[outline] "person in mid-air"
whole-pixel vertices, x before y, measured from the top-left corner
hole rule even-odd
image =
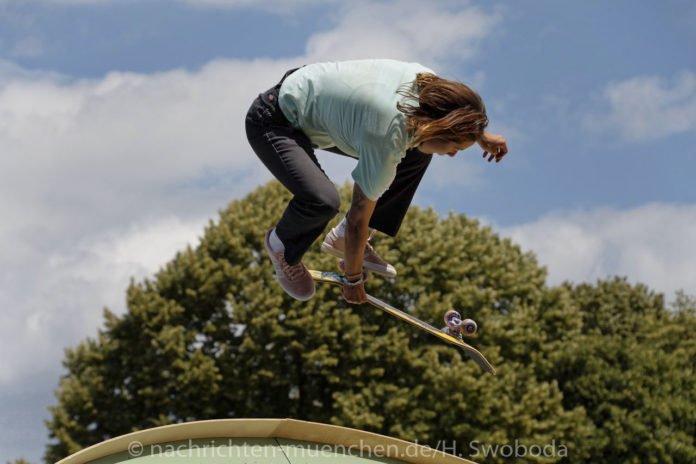
[[[395,236],[408,209],[418,185],[434,154],[453,156],[477,142],[483,151],[483,157],[498,162],[508,153],[505,138],[485,132],[488,121],[484,104],[480,96],[467,85],[438,77],[433,71],[419,64],[382,59],[312,64],[288,71],[278,84],[255,99],[246,115],[246,132],[251,147],[276,178],[294,195],[276,226],[266,233],[265,248],[274,266],[279,283],[288,294],[299,300],[307,300],[315,294],[315,283],[300,259],[339,211],[340,199],[336,188],[319,165],[314,149],[322,149],[357,158],[357,164],[352,173],[354,183],[351,206],[339,225],[331,229],[324,239],[320,249],[344,260],[343,296],[350,303],[366,302],[363,268],[390,277],[396,276],[396,269],[380,257],[368,242],[375,230]]]

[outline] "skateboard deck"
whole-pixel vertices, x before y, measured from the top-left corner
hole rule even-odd
[[[418,327],[444,341],[459,347],[485,371],[495,375],[495,370],[482,353],[458,338],[434,327],[409,314],[390,305],[368,294],[367,297],[370,304],[394,317]],[[309,270],[309,273],[316,282],[328,283],[340,286],[343,286],[343,278],[339,274],[332,272],[325,272],[314,270]]]

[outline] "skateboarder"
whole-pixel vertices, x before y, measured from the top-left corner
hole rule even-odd
[[[340,209],[340,200],[337,190],[319,165],[314,149],[322,149],[353,157],[358,160],[352,175],[354,182],[351,206],[341,223],[327,234],[322,244],[322,250],[344,259],[346,282],[343,287],[343,296],[350,303],[366,302],[362,268],[391,277],[397,275],[394,267],[382,259],[369,244],[370,228],[393,236],[397,233],[418,185],[434,154],[452,156],[476,143],[484,150],[483,157],[498,162],[508,153],[504,137],[484,132],[488,122],[484,105],[479,95],[466,85],[440,78],[431,70],[419,64],[387,60],[359,60],[354,61],[317,63],[288,71],[277,85],[257,97],[246,115],[246,133],[253,150],[278,180],[294,194],[277,225],[266,233],[265,248],[271,259],[280,285],[290,295],[299,300],[307,300],[315,294],[315,283],[300,259]]]

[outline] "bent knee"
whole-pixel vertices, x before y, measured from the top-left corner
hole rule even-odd
[[[320,191],[308,192],[300,197],[295,197],[295,201],[300,208],[304,210],[305,214],[323,218],[329,220],[335,216],[339,212],[341,204],[341,200],[339,195],[335,188],[331,189],[324,189]]]
[[[327,217],[333,217],[339,212],[341,204],[341,200],[339,194],[335,188],[332,190],[325,190],[321,195],[317,195],[314,200],[323,213],[325,213]]]

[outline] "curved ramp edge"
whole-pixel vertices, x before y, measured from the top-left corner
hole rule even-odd
[[[145,464],[156,458],[160,464],[162,458],[172,458],[171,462],[241,462],[243,460],[229,459],[244,453],[245,457],[262,458],[258,462],[300,463],[323,462],[334,456],[337,463],[360,463],[378,462],[392,464],[404,463],[417,464],[443,463],[450,464],[476,464],[471,461],[417,444],[374,433],[338,426],[291,419],[221,419],[174,424],[140,431],[120,436],[86,448],[58,462],[57,464],[114,464],[135,460]],[[330,445],[335,450],[334,454],[317,454],[327,451],[326,445]],[[191,459],[182,459],[182,450],[188,452]]]

